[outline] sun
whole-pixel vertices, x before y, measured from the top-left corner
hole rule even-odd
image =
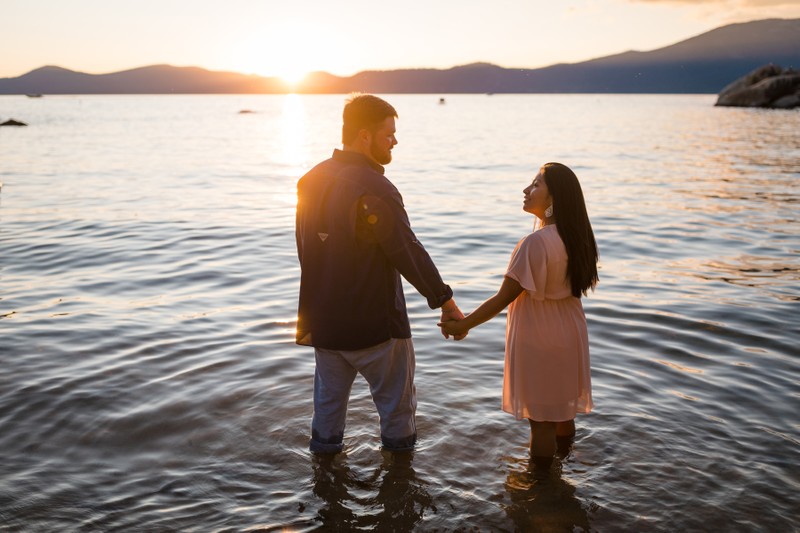
[[[293,61],[288,58],[283,58],[268,60],[261,57],[253,57],[251,58],[242,58],[235,62],[236,64],[235,68],[238,72],[242,72],[270,78],[278,78],[290,86],[297,85],[310,73],[312,69],[299,60]]]
[[[278,54],[272,54],[268,57],[254,58],[252,59],[254,66],[258,64],[256,71],[263,76],[276,77],[291,85],[297,84],[303,80],[311,70],[311,66],[314,59],[312,55],[304,50],[291,47],[287,50],[283,50]]]
[[[319,61],[319,48],[315,42],[307,40],[298,40],[295,33],[284,30],[267,33],[252,34],[246,37],[239,42],[230,56],[240,72],[245,72],[267,77],[276,77],[282,80],[290,86],[298,84],[311,72]]]
[[[301,82],[308,75],[308,71],[300,67],[295,68],[287,68],[277,72],[276,74],[279,78],[285,82],[290,85],[295,85]]]

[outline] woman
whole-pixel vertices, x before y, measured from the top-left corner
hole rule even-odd
[[[558,437],[570,442],[575,433],[574,418],[577,413],[589,413],[592,406],[588,334],[581,296],[594,289],[598,281],[597,265],[598,251],[579,182],[573,171],[559,163],[547,163],[541,168],[531,184],[525,188],[523,210],[538,217],[538,229],[521,239],[512,254],[508,268],[499,291],[462,320],[446,321],[440,324],[444,332],[453,335],[464,335],[472,328],[492,318],[508,306],[503,397],[503,410],[519,419],[528,418],[531,429],[531,454],[537,465],[549,465],[556,451]]]

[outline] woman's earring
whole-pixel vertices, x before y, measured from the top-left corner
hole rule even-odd
[[[544,212],[546,218],[549,218],[553,216],[553,206],[552,204],[545,210],[545,214]]]

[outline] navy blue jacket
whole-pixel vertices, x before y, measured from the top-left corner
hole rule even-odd
[[[423,295],[432,309],[440,307],[452,297],[452,290],[445,284],[430,257],[411,229],[400,193],[384,175],[384,168],[360,153],[336,150],[331,158],[317,165],[299,180],[296,219],[296,239],[301,271],[297,332],[297,343],[338,350],[353,350],[374,346],[392,338],[410,338],[411,334],[401,279],[401,275]]]

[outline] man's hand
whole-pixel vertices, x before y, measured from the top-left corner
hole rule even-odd
[[[458,307],[453,299],[452,298],[441,307],[442,314],[441,312],[440,324],[449,321],[461,320],[465,318],[465,316]],[[454,334],[453,338],[457,341],[461,340],[467,336],[467,331],[462,334]],[[445,331],[444,327],[441,328],[442,334],[445,339],[449,339],[449,334]]]
[[[449,334],[454,336],[454,339],[459,340],[465,337],[468,331],[466,326],[466,322],[462,320],[448,320],[448,321],[437,323],[445,334]]]

